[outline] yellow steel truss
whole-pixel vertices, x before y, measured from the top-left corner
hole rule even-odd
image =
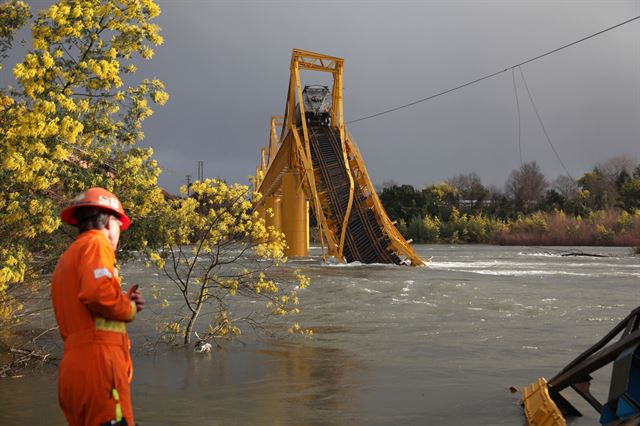
[[[374,189],[361,156],[351,136],[345,131],[343,101],[343,59],[293,48],[290,67],[290,78],[284,116],[272,116],[270,124],[269,147],[261,150],[260,166],[256,168],[255,190],[264,196],[256,204],[256,208],[264,210],[264,199],[280,191],[283,173],[295,169],[300,175],[302,188],[310,199],[317,220],[324,256],[324,245],[326,241],[328,254],[342,260],[347,226],[354,199],[354,191],[361,191],[366,198],[369,206],[373,211],[379,224],[390,239],[390,248],[398,254],[403,255],[413,266],[424,265],[423,261],[410,246],[391,222]],[[331,221],[322,198],[317,189],[311,156],[309,138],[302,94],[300,70],[307,70],[331,73],[333,78],[331,113],[331,123],[339,132],[343,157],[349,179],[349,198],[339,237],[337,233],[337,224]],[[297,125],[297,111],[301,118],[300,126]],[[278,137],[277,127],[282,127]]]

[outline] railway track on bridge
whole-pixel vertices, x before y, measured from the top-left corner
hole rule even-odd
[[[339,135],[336,129],[326,126],[310,126],[309,131],[310,151],[319,195],[326,200],[325,207],[328,217],[332,218],[332,225],[338,237],[341,233],[345,215],[348,207],[350,186],[349,172],[345,164]],[[344,256],[348,262],[359,261],[363,263],[390,263],[401,264],[401,259],[389,249],[389,240],[378,222],[363,193],[356,188],[347,226],[344,249]]]

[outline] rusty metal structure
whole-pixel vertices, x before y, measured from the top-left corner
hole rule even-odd
[[[571,388],[600,414],[600,424],[608,426],[621,425],[640,425],[640,307],[638,307],[594,345],[578,356],[547,382],[544,378],[540,378],[523,390],[523,403],[526,417],[530,425],[566,426],[565,417],[574,417],[582,415],[560,392],[566,389]],[[613,362],[608,400],[602,404],[591,392],[592,373],[604,367]]]
[[[307,256],[309,244],[309,206],[313,209],[323,250],[323,256],[327,255],[349,262],[406,264],[416,266],[424,265],[423,261],[399,232],[388,216],[374,189],[361,156],[353,139],[345,127],[343,107],[343,76],[344,60],[340,58],[294,49],[291,56],[289,85],[284,115],[271,117],[269,145],[261,150],[260,164],[256,168],[254,192],[261,194],[254,203],[255,207],[263,216],[268,226],[274,226],[285,234],[288,246],[287,256]],[[333,85],[325,91],[316,86],[303,87],[300,76],[301,69],[332,74]],[[307,112],[304,108],[318,104],[318,111]]]

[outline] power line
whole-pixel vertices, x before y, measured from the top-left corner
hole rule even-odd
[[[350,124],[366,120],[386,114],[415,105],[444,95],[463,88],[480,82],[505,72],[540,59],[547,56],[602,34],[634,21],[640,19],[640,15],[587,36],[575,41],[552,50],[519,63],[503,69],[449,89],[412,102],[367,116],[346,122]]]
[[[572,177],[564,163],[561,159],[558,153],[553,144],[539,113],[530,91],[526,80],[522,70],[519,66],[518,68],[521,76],[524,83],[525,88],[536,115],[539,123],[548,142],[554,153],[556,157],[560,163],[566,174],[571,180],[575,182],[574,178]]]

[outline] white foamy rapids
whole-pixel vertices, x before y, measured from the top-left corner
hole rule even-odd
[[[402,291],[406,293],[410,291],[410,286],[414,284],[416,282],[413,280],[407,280],[403,282],[407,285],[401,289],[403,290]]]
[[[611,276],[620,277],[640,277],[640,266],[623,265],[608,263],[546,262],[542,264],[534,262],[520,262],[492,260],[490,261],[462,262],[436,262],[431,265],[431,269],[442,270],[468,272],[484,275],[503,276],[551,276],[556,275],[560,276],[605,277]],[[610,269],[605,271],[602,269]]]
[[[448,269],[452,270],[457,269],[470,269],[485,268],[504,267],[502,266],[513,268],[533,268],[538,267],[542,264],[538,262],[518,262],[493,260],[491,261],[460,262],[433,262],[431,266],[432,269]],[[613,263],[579,262],[544,262],[544,267],[556,267],[560,269],[565,269],[568,267],[582,268],[587,267],[596,267],[600,269],[605,268],[620,268],[621,265]],[[640,264],[637,268],[640,273]],[[624,267],[629,267],[629,264]]]
[[[517,255],[522,256],[545,257],[562,257],[560,253],[540,252],[518,252]]]
[[[503,262],[493,260],[493,261],[460,262],[434,262],[430,265],[431,269],[458,270],[462,270],[482,268],[494,268],[502,266],[511,266],[516,265],[512,262]]]
[[[468,272],[484,275],[501,276],[550,276],[554,275],[575,276],[592,276],[594,274],[563,271],[533,270],[526,271],[520,270],[468,270]]]
[[[426,300],[416,300],[404,299],[392,298],[392,304],[422,304],[431,307],[437,307],[438,305],[433,303]]]

